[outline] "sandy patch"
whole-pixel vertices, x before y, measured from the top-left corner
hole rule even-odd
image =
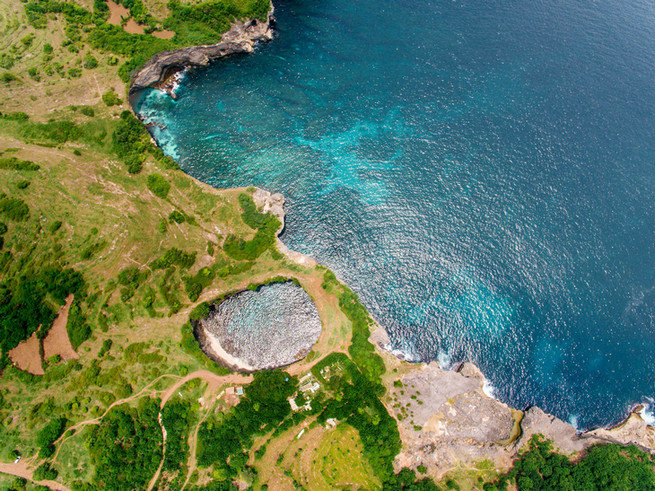
[[[130,18],[125,25],[124,28],[125,31],[131,34],[144,34],[144,27],[133,20],[135,19]]]
[[[156,31],[152,32],[152,36],[162,39],[170,39],[174,37],[176,32],[168,30],[163,30],[161,31]]]
[[[107,0],[107,4],[110,12],[110,16],[108,22],[113,25],[121,25],[122,19],[130,17],[129,10],[123,6],[110,0]]]
[[[46,360],[55,355],[60,355],[62,359],[66,360],[73,359],[77,359],[79,356],[73,348],[68,336],[67,330],[68,314],[73,301],[73,296],[72,294],[67,297],[65,304],[60,309],[57,316],[52,325],[52,326],[43,342],[44,352],[44,357]]]
[[[230,354],[221,346],[220,342],[216,336],[203,328],[201,330],[204,335],[204,341],[208,344],[207,348],[213,356],[215,360],[229,367],[236,368],[237,370],[254,371],[254,368],[245,361]]]
[[[40,353],[40,342],[35,333],[34,332],[30,338],[22,342],[15,348],[9,351],[9,356],[13,363],[20,369],[35,375],[44,375]]]

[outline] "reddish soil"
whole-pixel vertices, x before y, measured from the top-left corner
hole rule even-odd
[[[108,22],[113,25],[121,25],[122,19],[130,17],[129,10],[123,6],[110,0],[108,0],[107,3],[110,12],[110,16]]]
[[[170,39],[174,37],[176,32],[168,30],[163,30],[161,31],[156,31],[152,32],[152,36],[162,39]]]
[[[144,28],[143,26],[139,24],[131,18],[130,18],[125,25],[124,28],[125,31],[131,34],[144,34]]]
[[[57,491],[69,491],[69,488],[55,481],[34,481],[33,476],[33,471],[30,465],[35,463],[24,459],[17,463],[0,463],[0,472],[24,478],[38,484]]]
[[[13,363],[20,369],[35,375],[43,375],[44,371],[42,366],[42,362],[40,354],[40,342],[35,333],[34,332],[30,338],[22,342],[16,347],[9,351],[9,356]]]
[[[68,315],[73,299],[72,294],[67,297],[64,307],[62,306],[47,335],[43,342],[44,352],[44,357],[47,361],[51,356],[58,355],[64,360],[75,359],[79,357],[69,340],[67,329]]]

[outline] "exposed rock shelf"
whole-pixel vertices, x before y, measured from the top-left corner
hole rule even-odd
[[[403,449],[396,459],[396,467],[416,467],[421,464],[428,466],[432,475],[441,476],[459,464],[472,466],[487,458],[500,468],[508,468],[519,450],[537,433],[553,441],[555,447],[567,455],[579,452],[596,443],[633,444],[646,451],[655,453],[655,427],[648,425],[635,409],[625,421],[612,428],[602,428],[580,433],[569,423],[547,413],[537,407],[531,407],[523,413],[485,394],[483,388],[485,380],[481,371],[472,363],[464,363],[455,371],[441,369],[436,362],[412,364],[399,360],[383,349],[384,357],[399,371],[394,376],[403,385],[390,383],[390,391],[386,404],[389,410],[398,420]],[[388,346],[388,339],[382,328],[378,327],[370,338],[380,349]]]

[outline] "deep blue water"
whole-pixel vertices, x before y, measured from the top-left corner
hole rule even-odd
[[[187,76],[176,102],[154,91],[141,100],[140,113],[166,126],[156,134],[163,147],[193,176],[220,187],[254,185],[286,194],[288,221],[283,239],[290,247],[313,256],[331,268],[359,293],[367,307],[388,331],[396,348],[420,360],[439,359],[444,366],[466,359],[479,364],[500,399],[520,407],[535,404],[583,428],[617,422],[632,405],[655,395],[655,6],[652,0],[544,1],[305,0],[277,1],[278,37],[253,55],[233,58]]]

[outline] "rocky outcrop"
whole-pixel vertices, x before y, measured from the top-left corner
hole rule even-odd
[[[130,95],[145,88],[161,85],[173,75],[183,69],[203,67],[214,61],[230,55],[249,53],[253,51],[255,42],[272,40],[273,34],[272,28],[274,21],[272,3],[267,19],[264,23],[256,19],[235,22],[227,32],[221,37],[221,42],[217,44],[191,47],[158,53],[134,75],[130,88]]]
[[[255,204],[265,213],[271,213],[280,221],[282,225],[277,233],[276,244],[278,251],[294,262],[307,267],[314,267],[318,263],[311,257],[289,249],[278,237],[283,232],[285,224],[285,215],[284,208],[285,199],[283,195],[278,193],[273,194],[267,191],[260,189],[256,189],[252,196]]]
[[[472,464],[484,460],[493,461],[496,466],[503,468],[510,466],[513,451],[506,446],[511,441],[515,425],[515,418],[520,416],[507,405],[487,396],[483,391],[484,377],[477,367],[469,363],[463,364],[459,371],[443,370],[435,363],[414,365],[397,381],[391,384],[388,405],[391,413],[397,418],[403,447],[396,460],[396,467],[416,467],[421,464],[427,467],[433,477],[440,478],[455,466],[464,463]]]
[[[388,351],[389,340],[379,326],[372,333],[370,341],[380,348],[390,370],[389,391],[384,401],[389,411],[397,420],[403,447],[395,462],[395,468],[426,466],[432,476],[439,479],[452,470],[459,468],[476,469],[485,461],[491,461],[497,469],[507,469],[533,435],[542,435],[551,440],[558,451],[571,456],[583,451],[591,445],[601,443],[635,444],[643,450],[655,454],[655,428],[647,424],[638,412],[643,408],[637,407],[624,422],[610,429],[602,428],[586,432],[579,432],[570,424],[535,407],[519,411],[487,395],[484,390],[484,376],[476,366],[465,362],[455,371],[441,369],[436,362],[411,364],[398,359]]]

